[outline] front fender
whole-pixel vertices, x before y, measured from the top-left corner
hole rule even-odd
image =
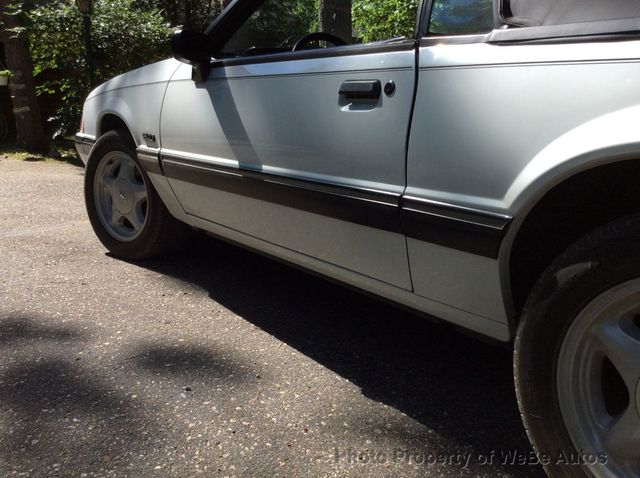
[[[143,145],[148,146],[145,141],[143,135],[147,133],[158,138],[158,144],[152,147],[159,147],[159,130],[161,109],[168,82],[181,64],[174,60],[166,60],[137,69],[114,78],[101,85],[90,93],[85,103],[83,113],[84,134],[92,136],[96,139],[102,134],[102,121],[106,115],[114,115],[125,123],[137,146]]]

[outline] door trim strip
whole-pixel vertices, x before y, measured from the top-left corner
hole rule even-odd
[[[508,216],[444,203],[390,193],[304,180],[244,169],[212,164],[161,153],[162,165],[165,175],[169,178],[277,204],[365,226],[405,235],[412,238],[495,259],[512,218]]]

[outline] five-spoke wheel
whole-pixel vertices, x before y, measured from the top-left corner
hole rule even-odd
[[[94,182],[96,204],[99,216],[106,230],[115,238],[124,242],[133,240],[141,234],[147,219],[148,194],[146,183],[141,171],[131,157],[122,152],[115,151],[109,153],[102,158],[98,168]]]
[[[130,260],[137,260],[156,256],[175,248],[187,234],[189,229],[169,213],[154,188],[149,176],[139,163],[131,137],[126,131],[110,131],[99,138],[90,153],[85,176],[85,200],[90,221],[98,238],[113,255]]]
[[[640,242],[640,216],[631,216],[607,225],[584,237],[560,256],[541,278],[526,306],[518,331],[515,344],[514,367],[518,399],[527,432],[539,456],[547,462],[545,468],[550,477],[632,478],[640,476],[640,256],[637,249]]]
[[[640,279],[636,279],[617,286],[603,293],[585,307],[574,320],[566,335],[559,354],[557,379],[558,397],[562,415],[575,445],[578,450],[600,450],[607,463],[597,463],[592,467],[598,476],[611,476],[606,473],[615,471],[616,476],[640,476]]]

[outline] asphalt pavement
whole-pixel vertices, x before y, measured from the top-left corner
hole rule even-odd
[[[513,388],[510,347],[489,344],[251,252],[205,237],[196,237],[180,254],[135,265],[110,257],[93,234],[83,206],[83,168],[68,163],[19,161],[0,154],[0,476],[67,477],[324,477],[541,477],[540,469],[523,464],[530,450],[519,417]]]

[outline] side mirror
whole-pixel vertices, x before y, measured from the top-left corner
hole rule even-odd
[[[208,77],[211,59],[208,44],[209,39],[204,33],[187,30],[178,30],[172,35],[171,44],[173,57],[179,61],[193,66],[193,77],[195,81],[204,81]]]
[[[171,44],[173,57],[182,62],[192,65],[197,65],[210,62],[211,57],[208,51],[208,37],[203,33],[186,30],[177,30],[172,36]]]

